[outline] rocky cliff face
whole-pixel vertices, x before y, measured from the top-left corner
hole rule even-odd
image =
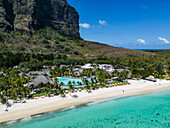
[[[0,30],[5,31],[15,31],[26,32],[30,32],[31,28],[36,30],[41,29],[47,26],[57,30],[62,33],[66,35],[71,36],[78,38],[80,38],[79,31],[79,26],[78,19],[79,21],[79,16],[76,10],[68,4],[66,0],[0,0]]]

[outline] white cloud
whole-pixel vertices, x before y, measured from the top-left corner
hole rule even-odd
[[[79,26],[87,29],[91,27],[90,24],[86,23],[82,23],[80,24],[79,25]]]
[[[144,44],[146,44],[146,41],[143,39],[137,39],[137,42]]]
[[[107,25],[107,22],[104,20],[99,20],[99,24],[102,25]]]
[[[158,38],[159,40],[166,44],[169,44],[170,42],[170,41],[165,38],[159,37]]]

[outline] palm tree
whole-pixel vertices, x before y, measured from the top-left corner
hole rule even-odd
[[[75,81],[72,82],[74,89],[76,86],[76,85]]]
[[[9,98],[14,101],[18,99],[17,98],[15,95],[13,95]]]
[[[102,86],[104,86],[105,80],[103,75],[99,75],[101,76],[98,76],[99,85]]]
[[[43,90],[43,92],[47,93],[46,94],[47,96],[49,92],[49,88],[45,87]]]
[[[1,94],[0,95],[0,99],[2,104],[5,104],[7,102],[5,97]]]
[[[18,97],[19,88],[14,88],[13,90],[13,94],[17,97]]]
[[[81,87],[83,86],[82,82],[79,83]]]
[[[29,93],[29,88],[27,87],[23,87],[22,94],[23,92],[23,97],[26,98],[27,98],[27,97]]]
[[[59,90],[58,91],[58,92],[61,96],[65,98],[66,97],[64,93],[64,91],[65,90],[61,89]]]
[[[71,96],[71,92],[74,91],[74,88],[71,81],[70,82],[69,80],[68,85],[70,92],[70,94]]]
[[[20,99],[20,103],[21,101],[23,97],[24,96],[20,95],[17,97]]]
[[[59,86],[60,84],[60,87],[64,86],[64,83],[62,82],[60,82]]]
[[[82,79],[83,83],[86,85],[85,88],[87,91],[91,90],[90,83],[87,79]]]
[[[91,78],[91,85],[94,89],[97,84],[94,78]]]
[[[58,83],[58,78],[56,76],[54,79],[53,77],[53,81],[56,83]]]
[[[32,84],[29,86],[31,92],[35,87],[35,86],[36,85]]]

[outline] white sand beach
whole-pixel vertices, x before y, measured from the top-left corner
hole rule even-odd
[[[46,112],[50,112],[65,109],[69,107],[76,106],[78,106],[82,104],[94,102],[98,102],[112,98],[115,98],[127,96],[136,95],[154,92],[170,89],[170,81],[162,80],[157,80],[157,82],[153,82],[144,80],[129,80],[130,85],[120,86],[117,87],[101,88],[97,90],[92,90],[92,93],[89,93],[86,91],[72,93],[71,96],[76,95],[79,97],[75,98],[71,97],[70,94],[67,94],[65,99],[59,96],[49,97],[51,98],[47,97],[44,98],[40,97],[36,99],[32,99],[25,101],[28,103],[17,103],[13,104],[9,109],[8,107],[8,112],[5,111],[6,107],[5,105],[0,104],[0,123],[5,122],[18,120],[19,119],[28,118],[34,115]]]

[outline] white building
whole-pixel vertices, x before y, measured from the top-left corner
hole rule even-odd
[[[90,63],[86,64],[83,66],[80,67],[83,69],[94,69],[94,67],[92,67],[92,64],[88,64]]]

